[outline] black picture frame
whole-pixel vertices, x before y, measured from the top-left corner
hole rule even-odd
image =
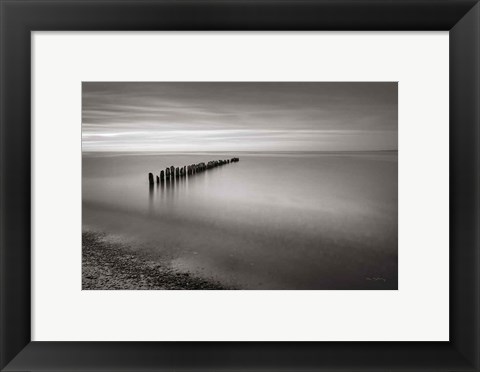
[[[140,0],[0,0],[1,52],[0,183],[0,246],[1,250],[0,367],[3,371],[58,371],[247,370],[277,370],[282,371],[341,370],[480,371],[479,321],[479,181],[480,29],[480,6],[476,0],[229,0],[222,1],[214,0]],[[449,30],[450,53],[450,342],[31,342],[31,181],[31,32],[39,30],[273,30]]]

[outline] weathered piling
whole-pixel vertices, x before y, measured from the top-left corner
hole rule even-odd
[[[208,161],[205,165],[205,162],[195,163],[190,165],[178,167],[171,166],[166,168],[165,171],[161,170],[159,175],[154,176],[152,172],[148,174],[149,182],[150,186],[154,185],[156,176],[156,183],[159,184],[160,182],[163,184],[165,180],[169,183],[174,183],[173,177],[179,178],[184,177],[194,175],[194,174],[203,172],[210,169],[225,165],[226,164],[238,162],[240,158],[234,157],[235,158],[227,159],[214,160]]]

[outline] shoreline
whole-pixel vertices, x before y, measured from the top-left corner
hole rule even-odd
[[[215,281],[197,277],[187,272],[177,271],[162,263],[152,261],[136,255],[126,247],[119,243],[108,242],[104,238],[106,234],[88,231],[82,233],[82,290],[224,290],[231,289]]]

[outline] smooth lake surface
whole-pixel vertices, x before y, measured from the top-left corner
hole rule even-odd
[[[105,232],[110,238],[123,242],[138,253],[199,276],[214,279],[240,289],[396,289],[398,278],[398,161],[397,152],[373,152],[369,153],[198,153],[177,154],[147,153],[83,153],[83,229]],[[235,156],[240,158],[239,163],[232,163],[164,185],[148,186],[148,171],[157,174],[168,166],[180,166],[212,160],[229,159]]]

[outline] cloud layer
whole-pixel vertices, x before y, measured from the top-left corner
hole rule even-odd
[[[397,112],[397,83],[250,83],[246,82],[212,83],[195,82],[189,83],[137,83],[83,82],[82,87],[82,151],[347,151],[396,150],[398,133]]]

